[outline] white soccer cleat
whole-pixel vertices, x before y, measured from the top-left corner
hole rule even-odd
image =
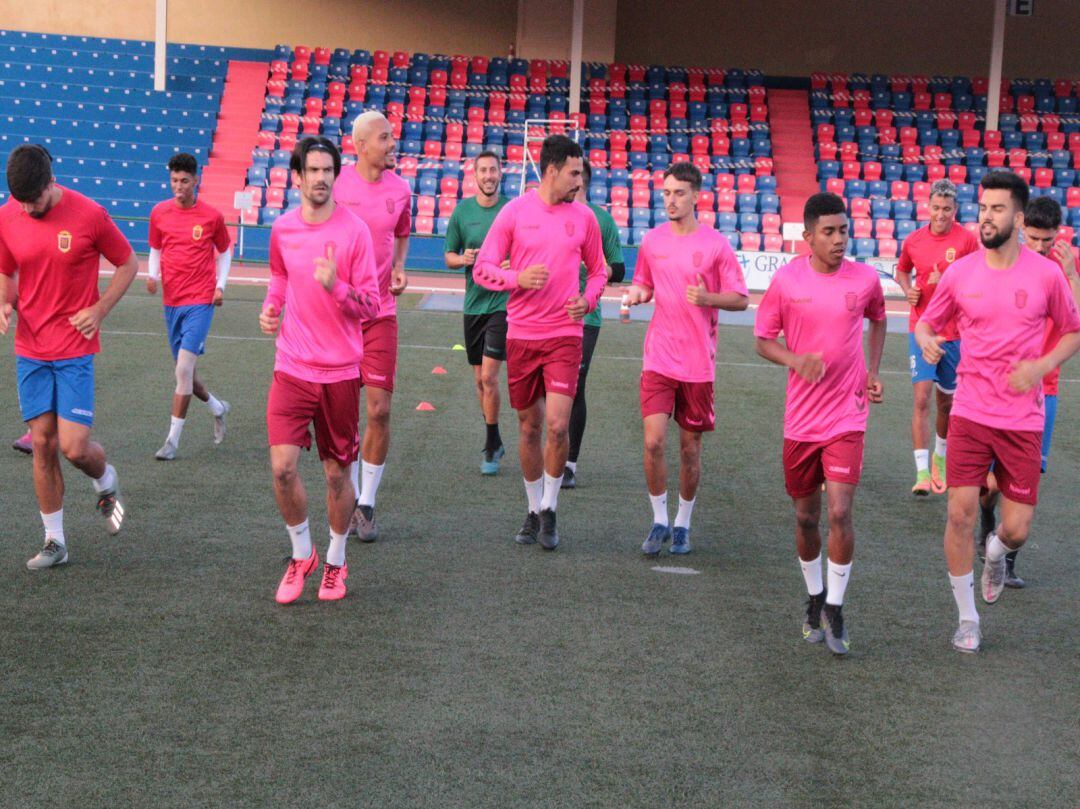
[[[221,400],[222,410],[221,414],[214,416],[213,435],[215,445],[223,443],[226,433],[226,417],[231,408],[227,401]]]
[[[170,461],[175,459],[177,450],[177,446],[170,441],[167,440],[164,444],[155,454],[155,459],[163,461]]]

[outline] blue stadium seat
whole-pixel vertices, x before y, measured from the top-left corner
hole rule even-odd
[[[716,223],[717,228],[722,231],[733,232],[738,230],[738,217],[735,213],[729,212],[721,212],[717,214]]]
[[[853,240],[854,244],[854,254],[856,258],[863,259],[871,258],[877,255],[877,243],[875,239],[869,238],[861,238]]]

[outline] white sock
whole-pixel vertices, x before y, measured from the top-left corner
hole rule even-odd
[[[51,539],[61,545],[66,545],[65,541],[63,525],[63,508],[50,514],[41,513],[41,517],[44,527],[46,540]]]
[[[946,457],[946,448],[947,442],[946,438],[939,435],[935,435],[935,443],[934,454],[941,457]]]
[[[829,560],[827,577],[828,581],[826,603],[837,607],[842,605],[847,584],[849,580],[852,563],[841,565]]]
[[[183,427],[185,423],[185,419],[172,416],[170,427],[166,440],[178,448]]]
[[[116,487],[117,477],[114,467],[110,464],[106,464],[106,468],[104,473],[100,478],[92,480],[95,491],[99,493]]]
[[[1003,558],[1011,549],[1007,548],[998,536],[996,532],[992,532],[989,536],[986,543],[986,558],[988,562],[996,562]]]
[[[355,500],[359,502],[360,494],[360,486],[359,482],[360,466],[360,461],[356,460],[350,464],[350,475],[354,493]]]
[[[208,392],[208,398],[206,404],[212,415],[216,417],[222,415],[224,408],[223,404],[211,393]]]
[[[817,557],[810,561],[805,561],[799,558],[799,562],[807,589],[808,595],[818,595],[824,590],[822,575],[822,566],[820,552]]]
[[[667,507],[667,491],[659,495],[649,495],[653,511],[653,520],[655,524],[659,524],[665,526],[669,525],[669,519]]]
[[[543,485],[543,489],[541,503],[541,510],[549,509],[553,511],[557,509],[557,500],[563,476],[561,474],[557,477],[550,476],[545,472],[542,477]]]
[[[346,547],[348,534],[338,534],[330,529],[330,541],[325,560],[326,564],[341,566],[345,564],[346,552]]]
[[[292,546],[292,558],[305,560],[311,557],[312,548],[309,527],[309,523],[306,519],[301,523],[294,526],[286,526]]]
[[[565,465],[567,469],[571,471],[576,473],[576,461],[572,462],[573,461],[567,461]]]
[[[361,461],[361,484],[358,499],[360,505],[374,507],[376,495],[382,476],[385,464],[376,465]]]
[[[914,450],[914,455],[917,471],[918,472],[929,472],[929,450],[925,449]]]
[[[539,514],[540,509],[543,496],[543,477],[532,481],[524,480],[528,503],[528,509],[530,513]]]
[[[973,581],[973,571],[961,576],[948,575],[954,599],[957,605],[959,614],[959,620],[979,622],[979,618],[976,608]]]
[[[689,529],[690,525],[691,517],[696,498],[688,501],[679,496],[679,505],[674,524],[675,527]]]

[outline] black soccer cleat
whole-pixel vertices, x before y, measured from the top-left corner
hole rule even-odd
[[[540,513],[540,529],[538,537],[538,541],[542,548],[551,551],[555,550],[558,546],[560,542],[556,526],[556,512],[551,509],[542,509]]]
[[[540,516],[534,512],[528,512],[524,522],[521,528],[513,540],[519,544],[526,545],[536,544],[540,529]]]

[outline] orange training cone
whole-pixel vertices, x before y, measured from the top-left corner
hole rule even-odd
[[[425,401],[421,401],[415,409],[418,411],[428,412],[435,411],[435,407],[430,403]]]
[[[435,366],[432,371],[432,374],[439,375],[443,375],[448,373],[444,367],[440,366]]]

